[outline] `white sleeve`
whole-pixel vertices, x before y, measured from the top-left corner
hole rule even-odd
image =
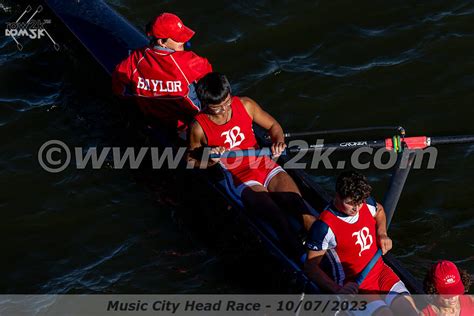
[[[375,217],[375,216],[377,212],[377,203],[374,198],[370,197],[366,200],[366,202],[367,206],[372,216]]]
[[[324,238],[322,246],[323,249],[332,249],[336,248],[337,244],[335,236],[331,228],[329,227],[326,235]]]

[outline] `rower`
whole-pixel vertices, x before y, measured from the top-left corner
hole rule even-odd
[[[467,270],[459,269],[453,262],[446,260],[440,260],[433,265],[427,274],[423,283],[425,293],[431,295],[433,299],[421,312],[421,315],[425,316],[448,315],[457,315],[461,316],[474,315],[474,301],[471,295],[463,295],[468,292],[472,282],[470,274]]]
[[[336,182],[336,194],[332,203],[320,214],[320,218],[311,227],[306,243],[308,254],[305,265],[305,272],[322,290],[330,293],[347,294],[375,294],[377,299],[371,301],[367,306],[366,315],[391,315],[391,310],[397,315],[417,315],[413,299],[409,296],[409,292],[398,276],[380,258],[360,286],[354,281],[376,253],[378,245],[384,254],[392,248],[392,242],[387,233],[385,212],[383,206],[375,201],[370,195],[372,189],[366,177],[359,173],[351,171],[341,173]],[[324,255],[331,265],[334,276],[330,277],[322,268],[322,260]]]
[[[273,143],[271,149],[274,159],[278,158],[286,147],[283,131],[279,123],[253,100],[247,97],[231,96],[231,88],[226,76],[215,72],[205,75],[197,84],[197,94],[202,106],[202,110],[196,117],[190,128],[188,161],[196,167],[205,168],[220,163],[226,176],[227,187],[231,194],[240,198],[245,206],[252,210],[257,216],[270,222],[280,238],[283,248],[294,258],[300,259],[305,252],[304,247],[297,237],[297,232],[291,231],[286,212],[291,212],[308,231],[315,219],[306,205],[296,184],[283,168],[267,156],[258,157],[220,158],[210,159],[208,165],[203,165],[201,158],[197,153],[201,151],[206,146],[212,147],[211,153],[222,153],[227,150],[258,148],[257,141],[251,124],[256,123],[267,131]]]
[[[134,97],[140,108],[147,118],[158,121],[156,125],[174,128],[182,124],[177,122],[189,123],[200,108],[200,103],[196,96],[194,84],[199,79],[213,69],[207,59],[199,56],[191,51],[185,51],[185,45],[196,33],[182,23],[179,17],[170,13],[162,13],[153,20],[147,27],[147,35],[151,38],[150,45],[134,51],[117,66],[112,76],[112,84],[114,93],[120,96]]]

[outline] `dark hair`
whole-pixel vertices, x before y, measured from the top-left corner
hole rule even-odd
[[[340,174],[337,179],[336,184],[336,191],[342,199],[351,198],[354,203],[359,204],[369,197],[371,193],[372,189],[368,182],[367,178],[363,175],[357,172],[353,171],[347,171]]]
[[[209,105],[218,104],[224,101],[231,92],[231,87],[229,82],[225,75],[215,72],[211,72],[206,75],[197,82],[196,89],[197,96],[201,103],[202,109]]]
[[[434,284],[433,279],[433,272],[431,269],[426,275],[424,279],[423,284],[424,292],[427,294],[439,294]],[[458,269],[458,270],[460,274],[462,283],[464,286],[464,290],[466,294],[469,291],[472,281],[471,277],[468,271],[463,269]]]
[[[150,22],[145,25],[145,32],[147,36],[149,39],[149,45],[157,45],[159,38],[154,37],[151,33],[152,29],[153,21]],[[165,43],[168,39],[169,38],[161,38],[162,42]]]

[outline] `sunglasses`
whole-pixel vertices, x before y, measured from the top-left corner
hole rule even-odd
[[[232,98],[229,94],[229,97],[221,103],[217,105],[209,105],[208,108],[212,112],[217,114],[223,112],[228,108],[229,108],[232,102]]]

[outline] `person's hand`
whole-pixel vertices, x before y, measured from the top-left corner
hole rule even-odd
[[[353,282],[348,282],[335,293],[338,294],[357,294],[358,292],[359,286],[357,283]]]
[[[287,146],[284,142],[276,142],[278,143],[273,143],[271,147],[272,157],[274,159],[276,159],[281,156],[281,155]]]
[[[377,242],[379,247],[382,251],[382,254],[385,255],[388,251],[392,249],[392,240],[386,235],[388,234],[380,234],[382,235],[378,235]]]
[[[218,146],[220,147],[215,147],[211,149],[209,153],[212,154],[218,154],[222,155],[226,150],[226,148],[222,146]],[[219,162],[221,158],[220,157],[218,158],[210,158],[211,163],[214,164],[215,164]]]

